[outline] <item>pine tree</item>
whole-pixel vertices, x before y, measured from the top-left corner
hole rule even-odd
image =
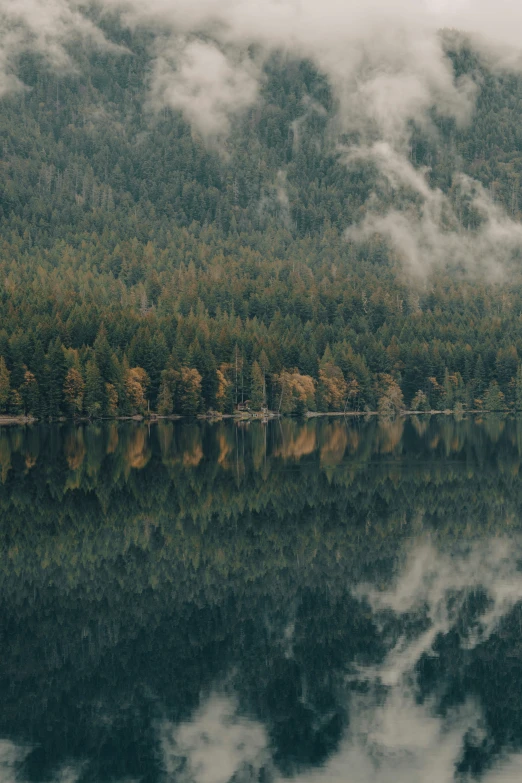
[[[266,404],[265,393],[265,378],[258,361],[253,362],[251,374],[251,382],[250,401],[252,409],[256,411],[260,410]]]
[[[85,383],[80,370],[76,367],[71,367],[68,371],[65,379],[63,392],[69,411],[72,415],[80,414],[83,409],[83,404],[85,387]]]
[[[104,393],[103,380],[98,365],[93,357],[87,363],[85,373],[85,387],[84,404],[87,414],[91,417],[97,417],[102,414],[104,406]]]
[[[119,397],[118,392],[116,388],[113,384],[109,383],[105,383],[105,403],[106,407],[104,412],[109,416],[116,416],[118,413],[118,409]]]
[[[475,394],[477,398],[480,398],[483,394],[486,388],[486,377],[483,360],[480,354],[477,359],[475,367],[474,380]]]
[[[181,412],[186,415],[194,415],[198,413],[202,404],[202,379],[200,374],[195,368],[181,367]]]
[[[27,369],[32,377],[31,384],[31,392],[26,386],[28,374],[24,373],[23,392],[24,402],[27,400],[24,395],[29,394],[32,404],[36,401],[37,408],[27,408],[35,415],[39,415],[44,417],[48,415],[48,410],[46,394],[47,379],[46,366],[46,358],[42,343],[40,339],[33,339],[30,354],[27,359]]]
[[[11,388],[10,385],[10,373],[7,368],[5,360],[3,356],[0,356],[0,412],[6,412],[9,404]]]
[[[102,324],[93,345],[95,357],[102,379],[106,382],[113,382],[113,371],[112,352],[108,341],[106,328],[104,324]]]
[[[22,385],[25,371],[24,358],[28,351],[28,342],[27,337],[20,333],[18,333],[9,340],[9,354],[10,380],[11,386],[17,388]]]
[[[518,411],[522,411],[522,364],[519,364],[516,374],[515,381],[515,409]]]
[[[21,393],[24,407],[26,414],[37,415],[40,411],[40,397],[38,383],[34,374],[30,371],[26,369],[24,376],[24,381],[21,388]]]
[[[500,389],[497,381],[493,380],[486,391],[484,397],[484,409],[489,412],[499,412],[504,411],[506,407],[504,395]]]
[[[454,385],[452,381],[452,377],[449,373],[447,366],[445,370],[443,386],[444,391],[443,400],[444,409],[451,410],[453,407],[455,399],[454,390]]]
[[[175,402],[177,394],[177,388],[180,377],[178,372],[172,368],[167,368],[162,372],[157,408],[159,414],[164,416],[171,415],[174,411]]]
[[[196,369],[199,373],[201,377],[201,390],[203,402],[205,409],[216,408],[216,395],[218,388],[217,370],[215,359],[208,345],[202,346],[197,338],[190,345],[188,357],[188,365]]]
[[[46,380],[47,412],[50,417],[57,417],[61,415],[62,411],[63,389],[67,370],[63,347],[59,338],[57,338],[50,344],[46,359]]]
[[[217,380],[216,407],[219,412],[224,413],[231,413],[233,410],[233,384],[230,376],[232,368],[230,364],[224,363],[216,370]]]
[[[9,404],[9,411],[13,414],[18,415],[22,413],[23,409],[23,400],[21,394],[19,390],[15,388],[11,389]]]

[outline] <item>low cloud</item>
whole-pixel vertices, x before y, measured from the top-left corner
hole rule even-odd
[[[234,115],[253,103],[257,99],[259,73],[252,60],[234,51],[230,57],[215,44],[201,40],[179,41],[170,39],[160,47],[161,52],[156,59],[151,84],[151,99],[153,106],[160,107],[165,105],[182,111],[188,120],[208,142],[229,135]]]
[[[354,241],[366,241],[376,234],[382,235],[411,272],[417,275],[425,275],[433,266],[449,264],[487,273],[492,278],[503,276],[507,263],[522,249],[522,225],[509,218],[480,183],[462,174],[455,174],[454,185],[458,200],[474,211],[479,224],[477,228],[466,228],[457,214],[455,204],[439,189],[429,187],[426,172],[417,169],[402,155],[385,143],[368,148],[353,149],[347,156],[348,163],[359,158],[372,159],[391,192],[405,191],[417,198],[408,206],[379,213],[370,209],[362,223],[346,230],[346,237]]]
[[[463,124],[472,118],[477,87],[470,78],[456,78],[439,29],[458,28],[469,32],[470,38],[496,67],[520,69],[522,60],[519,38],[522,10],[509,0],[423,0],[322,0],[265,0],[175,0],[97,0],[98,12],[119,12],[124,26],[145,28],[153,33],[149,105],[157,109],[167,106],[180,110],[207,144],[222,143],[243,111],[258,102],[264,62],[276,50],[294,58],[310,58],[328,78],[336,97],[337,115],[330,128],[330,136],[352,134],[358,139],[357,155],[370,153],[382,176],[408,179],[422,203],[384,211],[377,203],[361,226],[351,229],[351,238],[363,240],[375,232],[382,234],[411,270],[425,272],[434,265],[449,262],[495,272],[522,248],[520,230],[479,186],[461,177],[460,184],[482,215],[480,227],[468,233],[448,199],[408,162],[413,124],[434,137],[433,111]],[[78,36],[108,46],[102,31],[84,14],[78,0],[0,0],[0,95],[19,86],[14,65],[17,55],[26,48],[38,51],[57,67],[72,67],[66,44]],[[299,144],[299,120],[294,122],[295,144]],[[311,110],[303,105],[303,117]]]
[[[75,69],[74,61],[68,52],[67,47],[72,41],[79,39],[90,41],[93,45],[119,49],[107,40],[100,28],[86,17],[81,11],[77,3],[66,0],[0,0],[0,96],[23,86],[16,75],[16,59],[24,52],[28,51],[42,55],[47,62],[56,69]]]
[[[480,228],[468,232],[449,200],[409,163],[408,154],[413,124],[435,137],[432,113],[454,118],[460,126],[471,120],[477,88],[470,77],[456,77],[439,31],[444,27],[464,29],[495,66],[518,68],[522,60],[517,38],[522,12],[507,1],[479,0],[449,3],[444,0],[371,0],[362,4],[356,0],[300,0],[269,0],[261,5],[254,0],[206,0],[200,2],[157,0],[144,4],[104,0],[106,5],[123,9],[126,24],[160,29],[173,44],[170,57],[157,59],[152,90],[156,105],[168,105],[180,109],[207,141],[227,135],[235,118],[258,99],[262,60],[275,50],[286,52],[291,57],[309,57],[329,79],[337,100],[338,110],[334,125],[339,137],[349,132],[359,139],[354,155],[370,154],[382,176],[413,188],[422,201],[418,205],[382,210],[377,201],[362,224],[349,230],[349,237],[360,242],[379,232],[412,272],[423,275],[436,265],[451,263],[496,275],[522,247],[522,234],[517,224],[508,218],[479,185],[460,177],[459,186],[481,215]],[[298,145],[300,124],[294,120],[294,140]],[[303,118],[311,109],[303,106]]]
[[[257,59],[276,50],[287,52],[290,56],[311,58],[330,79],[339,100],[341,125],[344,130],[351,128],[376,127],[384,138],[397,142],[404,139],[409,121],[425,122],[427,110],[436,105],[441,112],[463,119],[471,110],[469,83],[456,81],[451,64],[445,54],[438,32],[439,18],[414,0],[373,0],[362,5],[355,1],[326,0],[322,3],[306,0],[296,3],[291,0],[273,0],[260,4],[254,0],[203,0],[197,3],[181,0],[175,3],[159,0],[144,4],[104,0],[108,7],[121,9],[127,24],[147,26],[171,35],[178,43],[184,39],[188,43],[195,34],[204,37],[207,46],[218,48],[232,66],[224,50],[245,52],[255,45]],[[253,63],[244,55],[240,66],[252,76]],[[255,100],[255,92],[250,90],[243,94],[245,105]],[[229,70],[222,65],[225,86],[229,81]],[[212,92],[217,86],[210,80],[204,89]],[[201,85],[200,73],[195,73],[195,85]],[[192,92],[191,81],[187,73],[187,91]]]
[[[30,746],[17,744],[10,740],[4,739],[0,739],[0,783],[26,783],[27,778],[21,774],[24,762],[32,750]],[[80,778],[82,770],[82,764],[74,766],[65,766],[59,769],[51,783],[76,783]]]

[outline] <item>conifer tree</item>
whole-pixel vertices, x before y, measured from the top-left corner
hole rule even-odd
[[[253,362],[251,374],[251,384],[250,401],[252,409],[256,411],[260,410],[266,403],[265,394],[265,378],[258,361]]]
[[[67,368],[62,344],[60,338],[56,338],[50,345],[46,358],[46,385],[47,407],[47,415],[54,418],[60,416],[62,412],[63,390]]]
[[[40,411],[40,399],[38,383],[34,374],[30,371],[26,369],[24,375],[24,380],[21,389],[21,394],[25,412],[32,415],[38,415]]]
[[[516,374],[515,381],[515,407],[516,411],[522,411],[522,364],[519,364]]]
[[[112,351],[108,341],[107,332],[104,324],[102,324],[99,330],[93,345],[94,355],[103,380],[106,382],[113,382],[113,372]]]
[[[496,380],[492,380],[484,395],[484,409],[489,412],[500,412],[505,410],[505,398]]]
[[[81,413],[83,409],[83,405],[85,385],[81,372],[77,367],[71,367],[67,373],[64,384],[64,397],[69,411],[73,416]]]
[[[200,374],[195,368],[181,367],[180,395],[181,405],[181,413],[188,415],[194,415],[198,413],[202,404],[202,379]]]
[[[85,385],[84,404],[87,414],[91,417],[97,417],[102,414],[104,405],[104,395],[103,380],[98,365],[93,357],[87,363],[85,373]]]
[[[161,380],[158,398],[158,413],[165,416],[170,415],[174,412],[174,408],[177,395],[177,389],[180,378],[179,372],[170,367],[164,370],[161,375]]]
[[[11,389],[10,384],[10,373],[7,368],[5,360],[3,356],[0,356],[0,412],[5,413],[7,410],[9,402]]]
[[[105,414],[111,417],[118,415],[119,396],[116,387],[111,383],[105,383]]]
[[[231,378],[231,365],[227,363],[223,363],[216,371],[217,379],[216,402],[216,406],[217,410],[223,413],[231,413],[233,410],[233,384]]]

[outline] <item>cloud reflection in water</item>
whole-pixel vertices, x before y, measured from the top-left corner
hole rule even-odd
[[[354,594],[369,605],[374,618],[384,635],[391,622],[409,629],[391,640],[390,649],[379,666],[359,667],[355,675],[347,676],[347,698],[350,723],[340,747],[322,767],[299,772],[291,778],[299,783],[446,783],[471,780],[470,774],[457,772],[465,747],[483,743],[486,732],[483,710],[477,698],[469,696],[462,704],[442,709],[436,694],[421,699],[417,679],[418,666],[424,656],[436,656],[435,642],[459,627],[459,644],[468,652],[487,641],[522,597],[522,546],[519,540],[496,538],[468,544],[452,551],[439,551],[428,539],[414,543],[391,584],[382,590],[370,584],[358,585]],[[176,727],[166,722],[162,727],[162,748],[167,779],[191,783],[227,783],[231,781],[286,780],[272,762],[269,736],[260,721],[242,716],[237,698],[220,693],[211,694],[189,722]],[[522,779],[522,757],[514,753],[498,759],[480,778],[487,783],[513,783]],[[467,611],[467,599],[479,593],[484,595],[482,610],[474,614]]]

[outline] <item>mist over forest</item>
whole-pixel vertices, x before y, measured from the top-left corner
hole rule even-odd
[[[511,783],[522,778],[522,266],[522,3],[503,0],[0,0],[0,750],[0,783],[168,783]]]
[[[83,4],[68,0],[0,0],[0,413],[38,417],[233,412],[238,403],[288,414],[310,411],[522,410],[522,241],[521,146],[522,55],[516,44],[522,13],[507,2],[416,3],[412,0],[353,2],[254,3],[250,0],[136,3],[112,0]]]

